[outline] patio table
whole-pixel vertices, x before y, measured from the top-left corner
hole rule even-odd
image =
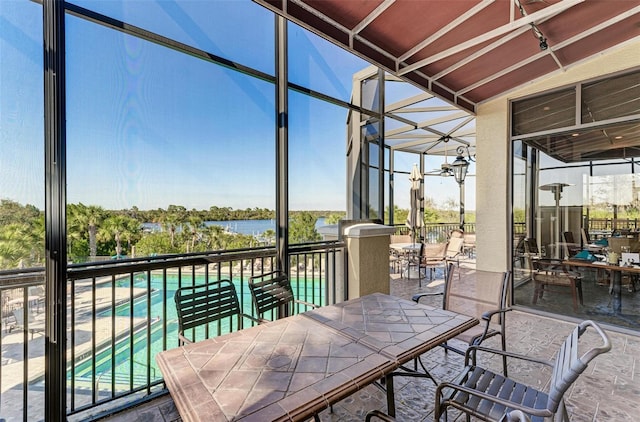
[[[418,258],[421,248],[421,243],[409,242],[402,242],[398,243],[390,243],[389,247],[399,254],[404,255],[405,259],[405,269],[401,270],[403,277],[406,270],[406,277],[410,279],[409,267],[408,262],[412,259]],[[418,278],[420,278],[420,274],[418,274]]]
[[[397,369],[403,363],[478,323],[477,319],[381,294],[373,294],[364,297],[300,314],[159,353],[156,358],[168,388],[183,420],[188,421],[214,420],[263,421],[305,420]]]
[[[636,266],[622,266],[600,261],[596,261],[592,262],[587,260],[571,259],[564,261],[565,264],[576,267],[595,268],[610,271],[612,275],[610,293],[612,297],[612,302],[613,314],[618,315],[622,315],[621,285],[622,283],[622,273],[625,272],[637,274],[640,274],[640,267]]]

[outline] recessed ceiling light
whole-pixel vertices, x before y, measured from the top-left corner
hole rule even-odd
[[[623,136],[619,135],[620,136],[615,136],[614,139],[618,140],[623,138]]]
[[[544,111],[549,111],[550,109],[550,107],[548,106],[546,106],[544,107],[543,108]]]
[[[577,137],[581,134],[577,133],[574,133],[570,136],[575,137]]]

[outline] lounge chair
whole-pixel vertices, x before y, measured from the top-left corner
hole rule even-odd
[[[24,308],[17,308],[12,311],[14,317],[17,322],[9,328],[10,334],[14,329],[18,329],[31,334],[32,340],[35,334],[39,334],[44,335],[45,330],[45,326],[44,321],[35,320],[31,312],[27,312],[28,317],[26,325],[25,322],[24,313]]]

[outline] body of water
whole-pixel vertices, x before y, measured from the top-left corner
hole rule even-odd
[[[227,231],[240,234],[257,236],[263,234],[266,230],[271,230],[275,231],[275,219],[262,219],[258,220],[240,220],[218,221],[207,221],[203,223],[207,226],[215,225],[223,227]],[[161,224],[157,223],[143,223],[143,229],[154,232],[161,231]],[[324,217],[319,217],[316,223],[316,229],[321,226],[325,225],[325,221]]]

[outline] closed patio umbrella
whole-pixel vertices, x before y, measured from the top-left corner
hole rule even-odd
[[[419,171],[417,165],[414,164],[413,168],[410,174],[409,180],[411,181],[410,196],[410,209],[407,220],[406,225],[410,228],[414,242],[418,239],[418,230],[423,226],[423,219],[421,207],[421,199],[420,184],[422,180],[422,176]]]

